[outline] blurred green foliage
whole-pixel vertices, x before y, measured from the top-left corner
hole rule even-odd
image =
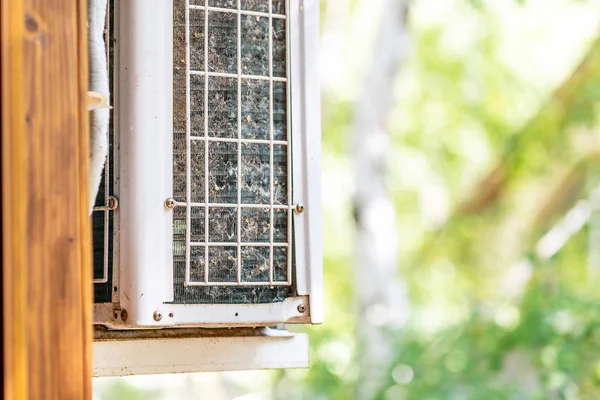
[[[600,100],[600,43],[596,38],[600,16],[598,2],[557,1],[530,1],[509,5],[505,2],[415,1],[411,3],[411,51],[395,85],[398,103],[388,122],[393,141],[389,163],[390,192],[396,204],[401,242],[399,277],[409,284],[412,314],[408,323],[396,333],[396,362],[378,396],[385,399],[600,399],[600,350],[599,275],[590,255],[600,244],[590,241],[595,212],[549,258],[538,255],[539,242],[580,200],[588,201],[600,178],[597,154],[599,148],[598,115]],[[358,375],[353,328],[362,322],[354,319],[351,290],[361,290],[352,281],[352,238],[340,233],[352,227],[348,204],[341,202],[344,210],[325,214],[325,264],[328,288],[326,325],[310,329],[314,363],[309,373],[293,385],[306,398],[353,399],[352,384]],[[336,166],[325,174],[326,186],[333,180],[351,179],[339,175],[351,162],[347,142],[353,119],[353,101],[335,92],[324,92],[324,164]],[[569,31],[560,47],[556,42],[553,12],[547,8],[568,16],[564,26],[578,24],[577,12],[586,12],[589,30]],[[341,206],[325,188],[325,210]],[[542,77],[550,64],[556,67],[551,77]],[[523,42],[520,46],[513,30],[522,31]],[[286,399],[292,389],[288,389],[274,397]],[[525,34],[538,34],[540,43]],[[536,46],[555,49],[547,53]],[[427,13],[439,15],[428,20]]]

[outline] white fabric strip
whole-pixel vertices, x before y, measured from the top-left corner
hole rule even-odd
[[[88,33],[90,90],[100,93],[109,98],[108,70],[104,34],[107,6],[107,0],[88,0]],[[108,147],[109,108],[101,108],[91,111],[90,118],[91,147],[90,178],[89,197],[91,214],[98,191],[107,155]]]

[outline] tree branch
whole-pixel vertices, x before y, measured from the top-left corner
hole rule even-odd
[[[591,81],[600,77],[600,36],[595,41],[581,62],[567,80],[551,95],[549,100],[529,122],[518,132],[511,139],[500,162],[482,179],[472,195],[459,206],[457,214],[466,215],[479,213],[495,204],[509,183],[519,177],[520,166],[527,161],[528,151],[532,145],[541,145],[540,141],[551,144],[555,140],[560,140],[565,121],[578,105],[577,98]]]

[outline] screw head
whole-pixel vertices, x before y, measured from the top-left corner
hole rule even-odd
[[[297,307],[298,312],[300,313],[304,313],[306,311],[306,307],[305,304],[299,304]]]
[[[153,315],[154,320],[158,322],[159,321],[162,319],[162,313],[158,310],[156,310]]]
[[[114,196],[110,196],[108,200],[108,206],[110,210],[116,210],[118,207],[119,201],[118,203],[118,198]]]
[[[172,198],[169,198],[165,200],[165,207],[168,209],[173,209],[175,206],[176,200]]]
[[[121,319],[122,321],[126,321],[128,317],[128,314],[126,310],[122,310],[120,316],[121,314]]]
[[[302,203],[298,203],[297,205],[296,203],[295,209],[294,209],[296,213],[300,214],[304,212],[305,208],[303,204]]]

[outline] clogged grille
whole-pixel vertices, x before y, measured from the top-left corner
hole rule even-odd
[[[262,303],[282,300],[292,294],[292,252],[291,159],[288,118],[287,20],[285,2],[281,0],[174,0],[173,85],[173,196],[176,202],[173,210],[174,300],[180,303]]]

